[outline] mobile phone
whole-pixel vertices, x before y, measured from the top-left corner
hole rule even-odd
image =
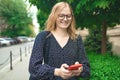
[[[79,70],[77,69],[83,65],[81,64],[75,64],[70,66],[69,65],[68,70]]]

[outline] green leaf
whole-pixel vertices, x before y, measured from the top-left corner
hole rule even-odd
[[[109,7],[109,1],[105,0],[96,0],[94,3],[95,7],[98,7],[104,9]]]

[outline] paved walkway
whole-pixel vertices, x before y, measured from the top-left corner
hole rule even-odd
[[[22,62],[20,62],[20,59],[16,60],[13,64],[13,70],[10,70],[10,69],[9,65],[0,71],[0,80],[29,80],[29,76],[28,67],[29,62],[30,54],[25,57],[25,55],[22,60]]]

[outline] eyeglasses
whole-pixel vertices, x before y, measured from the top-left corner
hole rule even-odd
[[[58,17],[61,21],[62,20],[66,17],[67,20],[71,20],[72,19],[72,15],[71,14],[67,15],[63,14],[59,14]]]

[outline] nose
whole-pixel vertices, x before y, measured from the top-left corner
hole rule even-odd
[[[67,20],[67,16],[66,17],[65,15],[64,20]]]

